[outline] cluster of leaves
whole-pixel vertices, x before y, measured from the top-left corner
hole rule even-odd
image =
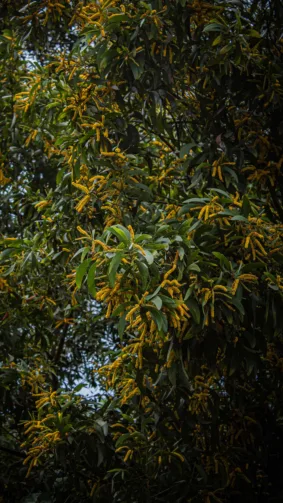
[[[281,308],[283,293],[283,195],[282,100],[283,10],[279,0],[254,2],[189,0],[116,1],[43,0],[38,2],[5,3],[1,42],[1,120],[0,184],[2,189],[0,280],[1,372],[0,450],[3,454],[1,483],[5,501],[70,502],[92,501],[137,502],[191,501],[203,503],[281,501],[283,489],[280,477],[283,461],[280,449],[283,440],[282,421],[283,319]],[[77,380],[85,380],[97,393],[90,397],[77,396],[83,391]]]

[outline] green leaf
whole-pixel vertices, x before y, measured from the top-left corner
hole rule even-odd
[[[32,252],[30,252],[26,254],[23,262],[21,266],[24,270],[25,266],[29,263],[27,262],[30,262],[32,258]]]
[[[117,326],[118,334],[119,336],[121,341],[122,341],[125,328],[127,323],[125,317],[126,319],[126,313],[124,313],[120,318]]]
[[[135,80],[138,80],[141,76],[143,73],[143,69],[141,65],[131,60],[130,63],[130,67],[133,74]]]
[[[189,264],[188,270],[191,271],[201,272],[201,270],[197,264],[195,263],[190,265]]]
[[[183,303],[182,299],[181,301],[175,300],[170,297],[160,294],[160,299],[161,299],[163,304],[171,309],[173,308],[174,310],[179,304],[177,303],[181,303],[181,304]]]
[[[65,166],[60,169],[59,170],[56,176],[56,185],[59,185],[61,182],[63,178],[66,171],[66,167]]]
[[[126,440],[127,441],[131,436],[131,434],[130,433],[126,433],[122,435],[121,435],[116,442],[115,446],[116,448],[116,449],[123,446]]]
[[[90,250],[90,247],[85,247],[82,252],[81,258],[81,262],[83,262],[86,256]]]
[[[138,268],[140,274],[140,278],[143,291],[145,291],[147,286],[149,275],[149,271],[147,266],[144,262],[138,261],[136,261],[136,264]]]
[[[219,23],[212,23],[207,25],[206,25],[203,30],[203,32],[222,32],[226,31],[226,27],[223,25]]]
[[[221,189],[212,188],[208,190],[210,190],[210,192],[215,192],[220,194],[226,197],[229,202],[230,198],[230,194],[227,192]]]
[[[18,251],[17,248],[7,248],[1,253],[0,258],[0,262],[4,260],[14,253]]]
[[[153,302],[156,306],[159,311],[162,307],[162,299],[158,296],[155,297],[150,301]]]
[[[193,288],[191,287],[189,287],[185,295],[184,300],[185,301],[190,297],[193,291]]]
[[[200,323],[200,319],[201,313],[197,302],[193,299],[187,299],[186,302],[185,302],[189,309],[195,323],[198,324]]]
[[[169,243],[154,243],[152,244],[147,244],[147,248],[151,250],[161,250],[166,249],[167,251],[169,247]]]
[[[186,144],[181,148],[180,153],[180,158],[182,158],[187,154],[189,153],[192,148],[196,146],[196,144],[194,143],[188,143],[190,144]]]
[[[120,468],[122,469],[116,468],[114,469],[108,470],[107,473],[121,473],[121,472],[123,473],[127,470]]]
[[[134,241],[135,243],[139,243],[145,241],[151,240],[152,238],[153,237],[149,234],[143,234],[139,235],[136,235]]]
[[[194,465],[197,470],[198,471],[200,476],[203,480],[203,484],[205,485],[207,484],[207,480],[208,478],[206,473],[201,465],[196,464]]]
[[[117,270],[124,255],[124,253],[122,252],[117,252],[110,262],[109,269],[108,273],[109,283],[112,289],[114,287],[116,275]]]
[[[220,55],[223,55],[227,53],[231,50],[232,46],[228,44],[224,46],[224,48],[223,46],[219,52]]]
[[[261,38],[261,37],[260,33],[256,30],[255,29],[251,29],[248,31],[248,35],[254,38]]]
[[[76,279],[76,285],[79,290],[81,287],[82,281],[84,276],[91,261],[90,257],[89,259],[87,259],[79,265],[79,266],[76,271],[76,276],[75,281]]]
[[[235,215],[237,216],[233,216],[231,219],[231,221],[242,221],[247,223],[249,222],[247,218],[242,215]]]
[[[168,234],[170,233],[166,231],[171,231],[171,226],[167,224],[164,225],[161,225],[156,231],[156,236],[160,236],[160,234],[163,238],[166,234]]]
[[[267,265],[261,262],[252,262],[243,266],[242,270],[241,271],[242,275],[244,273],[255,272],[258,270],[265,269]]]
[[[223,266],[223,265],[227,268],[225,269],[231,270],[231,265],[229,261],[222,253],[218,252],[212,252],[214,256],[220,260],[220,265]]]
[[[205,197],[201,198],[191,198],[184,201],[184,203],[201,203],[205,204],[205,203],[209,202],[209,198]]]
[[[220,35],[216,37],[213,41],[212,45],[213,47],[219,44],[222,40],[222,34],[220,34]]]
[[[107,24],[119,24],[124,21],[126,21],[128,20],[128,16],[125,14],[115,14],[109,19],[107,19]]]
[[[144,249],[145,254],[145,258],[146,260],[149,265],[153,264],[154,260],[154,257],[152,253],[148,250]]]
[[[177,378],[177,370],[175,362],[173,362],[170,366],[167,371],[168,378],[172,386],[176,386]]]
[[[91,266],[88,272],[87,281],[88,290],[94,298],[96,295],[95,281],[96,263],[94,262]]]
[[[85,257],[85,253],[86,249],[88,252],[90,248],[88,247],[83,247],[79,249],[72,257],[71,261],[77,256],[81,253],[83,256],[83,253]]]
[[[242,210],[244,217],[248,217],[251,211],[251,205],[249,200],[247,196],[245,195],[244,194],[242,201]]]
[[[243,316],[245,315],[245,311],[243,306],[241,302],[235,297],[234,296],[231,302],[233,306],[234,305]]]
[[[251,348],[254,349],[256,345],[256,338],[254,334],[246,331],[244,334],[245,338],[247,339],[249,343]]]
[[[168,328],[168,323],[167,318],[164,313],[161,312],[154,308],[148,307],[146,308],[150,311],[152,319],[154,320],[157,326],[158,330],[158,331],[162,331],[167,332]]]
[[[127,245],[129,245],[131,241],[131,237],[130,232],[126,228],[121,225],[118,225],[117,223],[117,225],[109,227],[107,230],[107,231],[112,233],[118,238],[120,242],[122,242]]]
[[[34,252],[31,252],[31,262],[32,268],[36,268],[38,264],[36,256]]]
[[[146,301],[148,301],[155,297],[159,292],[161,288],[161,286],[158,286],[154,292],[153,293],[146,296]]]

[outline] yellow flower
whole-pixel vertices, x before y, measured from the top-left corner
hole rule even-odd
[[[34,207],[37,209],[40,209],[45,207],[50,204],[50,201],[46,200],[42,201],[41,201],[37,203],[36,203]]]
[[[83,199],[79,201],[77,205],[76,204],[75,208],[79,213],[81,213],[83,209],[89,201],[90,200],[90,196],[88,195],[86,195]]]
[[[133,451],[132,450],[128,450],[124,458],[124,462],[126,462],[132,453]]]
[[[90,233],[89,235],[84,229],[83,229],[79,226],[77,226],[77,230],[83,235],[91,239]]]
[[[5,176],[2,169],[0,169],[0,186],[4,186],[10,182],[11,180],[11,178],[9,178],[5,177]]]
[[[72,181],[72,185],[77,188],[81,190],[87,194],[89,194],[89,189],[81,184],[73,182]]]
[[[231,289],[232,296],[233,295],[235,295],[237,291],[239,283],[239,281],[241,280],[237,279],[233,282]]]
[[[171,452],[171,454],[178,458],[183,462],[185,461],[185,460],[184,456],[179,453],[174,451],[175,452]]]

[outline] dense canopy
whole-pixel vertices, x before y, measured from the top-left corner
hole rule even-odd
[[[87,502],[140,503],[176,502],[206,503],[280,503],[283,498],[283,308],[283,8],[281,0],[220,1],[182,0],[123,1],[111,0],[2,0],[0,8],[0,175],[1,203],[0,246],[0,501],[4,503],[78,503]]]

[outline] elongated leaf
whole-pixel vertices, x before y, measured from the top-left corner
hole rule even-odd
[[[150,300],[156,296],[159,292],[161,288],[161,286],[158,286],[155,291],[151,294],[147,295],[146,299],[147,301]]]
[[[159,311],[162,307],[162,299],[158,296],[155,297],[150,301],[153,302],[156,306]]]
[[[152,239],[152,236],[149,234],[143,234],[139,235],[136,235],[134,241],[135,243],[139,243],[143,241],[147,241]]]
[[[88,272],[87,281],[88,290],[94,298],[96,294],[95,281],[96,263],[94,262],[91,266]]]
[[[189,308],[191,314],[195,322],[195,323],[199,324],[200,322],[200,315],[201,315],[199,307],[197,302],[196,301],[196,300],[188,298],[186,301],[186,304]]]
[[[257,38],[261,38],[261,36],[259,32],[254,29],[250,29],[252,30],[249,30],[248,35],[251,37]]]
[[[195,263],[193,264],[191,264],[188,268],[189,271],[194,271],[199,272],[201,271],[199,266]]]
[[[88,267],[91,261],[91,259],[86,259],[85,261],[80,264],[76,271],[76,276],[75,281],[76,279],[76,285],[79,290],[81,287],[82,282],[85,275]]]
[[[154,260],[154,256],[153,255],[150,251],[146,250],[144,250],[145,254],[145,258],[147,262],[149,265],[153,264]]]
[[[124,21],[127,21],[128,18],[126,14],[122,13],[124,14],[115,14],[110,17],[111,18],[107,20],[108,25],[109,24],[119,24]]]
[[[213,47],[217,46],[222,40],[222,34],[221,34],[215,38],[212,44]]]
[[[154,308],[147,308],[151,313],[151,315],[156,324],[159,331],[164,330],[162,331],[166,332],[168,328],[168,326],[167,318],[164,313],[161,312]]]
[[[125,331],[126,323],[127,323],[125,317],[126,319],[126,313],[124,313],[120,318],[117,327],[118,331],[118,335],[119,335],[121,341],[123,339],[124,329]]]
[[[132,71],[133,75],[136,81],[137,80],[141,77],[141,76],[143,72],[143,68],[137,63],[133,62],[135,61],[130,61],[130,67]]]
[[[117,252],[113,258],[112,259],[110,263],[108,274],[109,282],[111,287],[113,288],[115,283],[116,273],[124,254],[122,253],[124,252]]]
[[[118,440],[117,440],[115,445],[116,449],[123,446],[127,440],[131,437],[131,434],[130,433],[126,433],[122,435],[121,435]]]
[[[249,222],[247,218],[242,215],[237,215],[235,216],[234,216],[230,219],[233,221],[242,221],[247,223]]]
[[[18,251],[16,248],[7,248],[1,253],[0,258],[0,262],[4,260],[10,256],[14,253]]]
[[[194,143],[190,143],[183,146],[180,151],[180,157],[182,158],[187,154],[189,153],[192,148],[196,146],[197,145],[193,142]]]
[[[226,29],[227,28],[223,25],[219,23],[212,23],[207,25],[206,25],[203,30],[203,32],[224,32]]]
[[[129,230],[124,227],[120,225],[116,225],[108,228],[107,231],[111,232],[112,233],[118,238],[120,242],[122,242],[127,245],[129,245],[131,241],[131,236]]]
[[[222,253],[218,252],[213,252],[213,255],[220,260],[220,262],[221,266],[225,265],[225,267],[229,270],[231,269],[231,265],[228,259]]]
[[[139,278],[141,282],[143,291],[145,291],[145,290],[147,286],[149,275],[149,271],[147,266],[144,262],[138,261],[136,262],[140,275],[140,277]]]

